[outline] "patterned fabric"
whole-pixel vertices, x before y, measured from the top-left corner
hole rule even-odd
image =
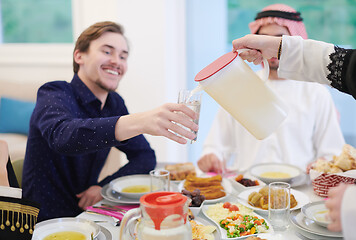
[[[292,37],[293,36],[298,35],[305,39],[309,38],[308,37],[304,24],[302,21],[296,21],[280,17],[265,17],[257,19],[253,22],[250,23],[249,26],[251,33],[256,34],[262,26],[263,26],[274,23],[279,25],[282,26],[287,27]],[[285,12],[296,13],[298,12],[294,9],[286,5],[282,4],[273,4],[262,9],[262,13],[266,11],[278,11]]]
[[[78,206],[78,199],[76,195],[86,190],[91,186],[96,185],[103,186],[118,177],[126,175],[147,173],[155,167],[156,163],[155,155],[143,134],[119,143],[115,138],[115,125],[120,116],[128,114],[124,101],[117,92],[110,92],[103,108],[101,110],[101,103],[79,78],[76,74],[71,83],[63,81],[48,82],[39,89],[36,106],[30,121],[30,128],[24,165],[23,180],[23,196],[41,204],[41,211],[39,215],[39,221],[59,217],[74,217],[83,211]],[[97,180],[105,162],[111,147],[115,147],[125,153],[129,162],[112,175],[99,182]]]
[[[332,174],[323,173],[312,181],[313,189],[314,187],[314,192],[318,195],[322,197],[327,197],[329,189],[338,185],[342,182],[351,184],[355,183],[356,179],[351,177],[343,176]]]
[[[349,64],[349,61],[351,54],[354,50],[348,49],[344,49],[337,46],[334,47],[335,51],[335,52],[331,53],[329,57],[331,61],[328,65],[327,67],[330,72],[327,76],[328,80],[330,80],[331,84],[330,85],[339,90],[346,93],[350,93],[345,81],[346,77],[346,70]]]
[[[39,205],[33,202],[24,199],[20,199],[8,197],[0,197],[0,216],[1,220],[0,225],[0,239],[31,240],[32,236],[39,212]]]

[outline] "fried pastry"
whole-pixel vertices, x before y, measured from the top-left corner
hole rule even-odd
[[[165,166],[165,169],[169,171],[170,173],[170,180],[183,180],[190,174],[196,175],[195,167],[193,164],[193,163],[188,162],[186,163],[170,164]]]
[[[224,187],[221,185],[222,179],[221,175],[213,176],[214,177],[203,178],[197,177],[193,175],[188,175],[184,183],[184,189],[185,189],[189,191],[194,191],[195,189],[199,189],[201,193],[201,195],[204,195],[207,200],[216,199],[222,197],[226,195]]]

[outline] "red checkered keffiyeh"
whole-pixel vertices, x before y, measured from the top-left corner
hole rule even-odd
[[[296,36],[294,35],[300,36],[305,39],[309,38],[308,37],[305,27],[299,12],[294,9],[293,8],[283,4],[274,4],[266,7],[262,9],[262,10],[257,16],[255,21],[250,23],[249,26],[251,33],[256,34],[261,27],[270,24],[274,23],[284,27],[288,28],[291,36]]]

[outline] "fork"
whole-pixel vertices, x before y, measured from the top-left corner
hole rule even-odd
[[[121,220],[112,216],[111,216],[104,214],[88,210],[86,210],[86,213],[93,214],[95,214],[105,216],[111,218],[113,221],[114,222],[102,220],[96,220],[93,222],[97,223],[101,223],[106,222],[110,223],[110,222],[115,226],[120,226],[121,222]]]
[[[126,213],[128,210],[123,208],[118,207],[118,206],[106,204],[101,204],[102,207],[110,208],[111,209],[115,209],[116,211],[116,209]]]
[[[104,210],[107,211],[116,212],[120,213],[124,215],[127,211],[127,210],[119,208],[111,207],[103,206],[104,205],[100,206],[92,206],[93,208],[98,209]]]

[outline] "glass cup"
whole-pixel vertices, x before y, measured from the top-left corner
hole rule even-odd
[[[268,218],[275,231],[285,231],[289,227],[290,205],[290,184],[282,182],[274,182],[269,184],[269,199]]]
[[[170,172],[166,170],[162,169],[158,169],[150,171],[150,182],[151,180],[150,188],[151,192],[160,191],[170,191]]]
[[[179,92],[178,99],[178,103],[180,103],[184,104],[194,111],[194,112],[198,113],[198,116],[200,113],[202,92],[196,92],[193,90],[180,90]],[[199,124],[199,116],[198,117],[198,118],[194,120],[193,119],[194,123]],[[189,143],[193,143],[197,140],[197,136],[195,139],[191,140],[187,140],[191,142]],[[185,129],[192,131],[192,132],[197,135],[197,131],[193,131],[188,128]]]

